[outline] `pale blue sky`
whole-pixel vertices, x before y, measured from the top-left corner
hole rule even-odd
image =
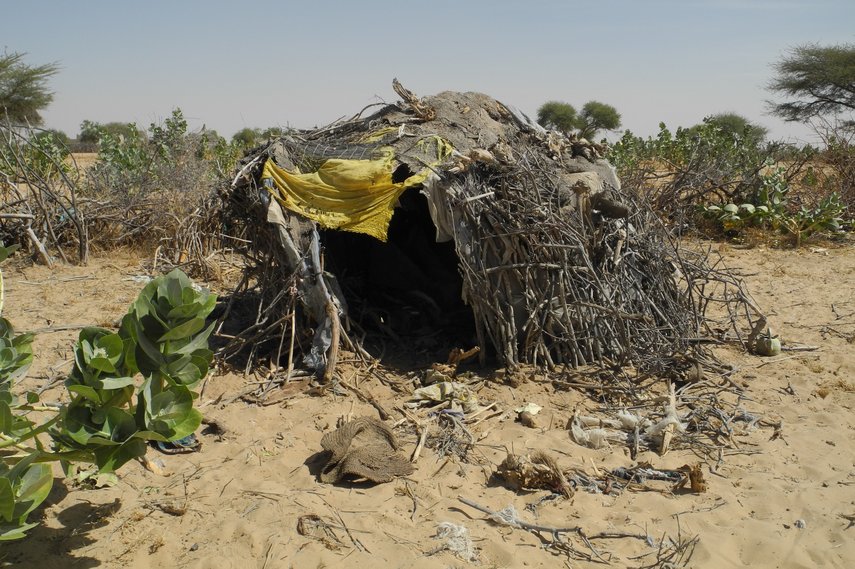
[[[394,101],[393,76],[421,96],[445,90],[481,91],[533,114],[545,100],[564,100],[578,107],[591,98],[614,105],[623,115],[623,126],[642,136],[656,133],[658,122],[689,127],[711,113],[736,111],[769,128],[774,138],[808,138],[808,129],[767,116],[763,107],[772,63],[791,46],[806,43],[855,43],[855,0],[613,0],[508,2],[503,0],[357,1],[302,0],[298,2],[199,0],[90,1],[2,0],[0,50],[27,52],[29,64],[57,61],[63,69],[51,82],[56,98],[44,114],[46,125],[76,135],[83,120],[148,123],[165,118],[178,106],[196,129],[204,124],[229,137],[239,128],[284,125],[307,127],[324,124],[379,100]]]

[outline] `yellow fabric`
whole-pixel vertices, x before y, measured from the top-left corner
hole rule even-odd
[[[431,173],[430,167],[424,168],[401,183],[392,182],[392,173],[395,167],[393,149],[385,149],[382,158],[370,160],[327,159],[316,172],[302,173],[289,171],[280,167],[269,158],[264,165],[262,180],[269,180],[273,183],[268,188],[275,199],[285,208],[315,221],[324,227],[368,234],[384,242],[387,238],[388,226],[399,197],[408,188],[424,182]],[[431,137],[418,142],[421,146],[429,141],[436,143],[436,161],[428,166],[434,167],[449,155],[453,149],[448,142],[438,137]]]

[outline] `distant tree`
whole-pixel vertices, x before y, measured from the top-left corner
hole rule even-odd
[[[81,124],[77,140],[82,143],[90,143],[97,144],[104,133],[116,138],[130,139],[138,137],[141,133],[135,124],[131,123],[111,122],[103,124],[88,120],[84,120]]]
[[[269,127],[261,133],[261,138],[267,139],[281,137],[285,133],[285,129],[278,127]]]
[[[550,101],[540,107],[537,114],[538,122],[543,126],[567,133],[577,129],[580,137],[590,139],[594,137],[600,130],[613,130],[620,127],[621,117],[615,108],[609,105],[595,101],[590,101],[584,105],[582,112],[578,114],[573,106],[568,103],[556,101]]]
[[[12,53],[0,54],[0,117],[6,119],[15,124],[29,123],[33,125],[38,125],[42,123],[41,111],[49,105],[53,99],[53,92],[48,89],[47,81],[60,70],[57,63],[52,63],[36,66],[32,66],[24,63],[24,53]]]
[[[210,141],[217,142],[223,138],[219,134],[215,129],[208,128],[206,125],[203,125],[200,132],[200,136],[204,136]]]
[[[769,103],[771,112],[789,121],[803,122],[815,117],[855,112],[855,44],[824,46],[816,44],[808,44],[793,48],[790,53],[773,65],[777,76],[767,85],[770,90],[787,98],[784,103]],[[855,124],[850,119],[849,124]]]
[[[709,116],[704,119],[704,123],[711,124],[719,128],[723,132],[732,135],[741,137],[753,144],[759,144],[763,142],[768,134],[768,130],[763,126],[753,123],[743,116],[736,113],[729,112],[716,114]],[[693,129],[698,129],[701,125],[696,125]]]
[[[575,108],[568,103],[556,101],[550,101],[545,103],[538,109],[537,116],[538,123],[545,127],[568,133],[576,128],[577,122],[577,116]]]
[[[232,142],[244,148],[250,148],[257,145],[258,142],[262,135],[261,130],[246,127],[235,133],[232,138]]]
[[[584,105],[582,110],[577,119],[577,127],[579,130],[579,136],[590,140],[594,138],[599,131],[606,130],[614,130],[620,128],[621,122],[621,116],[613,106],[596,101],[589,101]]]

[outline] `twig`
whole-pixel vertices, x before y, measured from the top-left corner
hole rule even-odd
[[[428,429],[420,423],[416,423],[416,427],[419,432],[419,438],[418,443],[415,449],[411,458],[411,462],[415,463],[419,457],[422,450],[427,439]]]
[[[531,531],[540,532],[547,532],[551,534],[566,533],[584,533],[584,529],[579,526],[564,527],[544,526],[525,522],[521,520],[507,521],[498,511],[492,510],[462,496],[458,496],[458,500],[467,505],[488,515],[490,518],[498,523]]]
[[[462,496],[458,496],[459,501],[488,515],[490,519],[498,523],[512,527],[515,527],[536,533],[545,532],[549,533],[553,539],[552,545],[567,545],[561,538],[560,533],[574,533],[578,535],[596,558],[607,565],[608,563],[590,542],[583,528],[578,526],[566,527],[560,527],[546,526],[528,523],[517,518],[511,519],[499,512],[492,510]]]

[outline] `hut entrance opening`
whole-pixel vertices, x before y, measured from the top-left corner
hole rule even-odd
[[[474,315],[461,298],[462,282],[453,241],[436,243],[436,230],[431,219],[426,198],[414,187],[402,193],[391,221],[386,244],[365,234],[331,230],[321,230],[325,270],[335,275],[348,305],[348,319],[357,336],[364,334],[363,347],[373,355],[389,363],[400,365],[423,365],[425,361],[443,361],[451,348],[476,346]]]

